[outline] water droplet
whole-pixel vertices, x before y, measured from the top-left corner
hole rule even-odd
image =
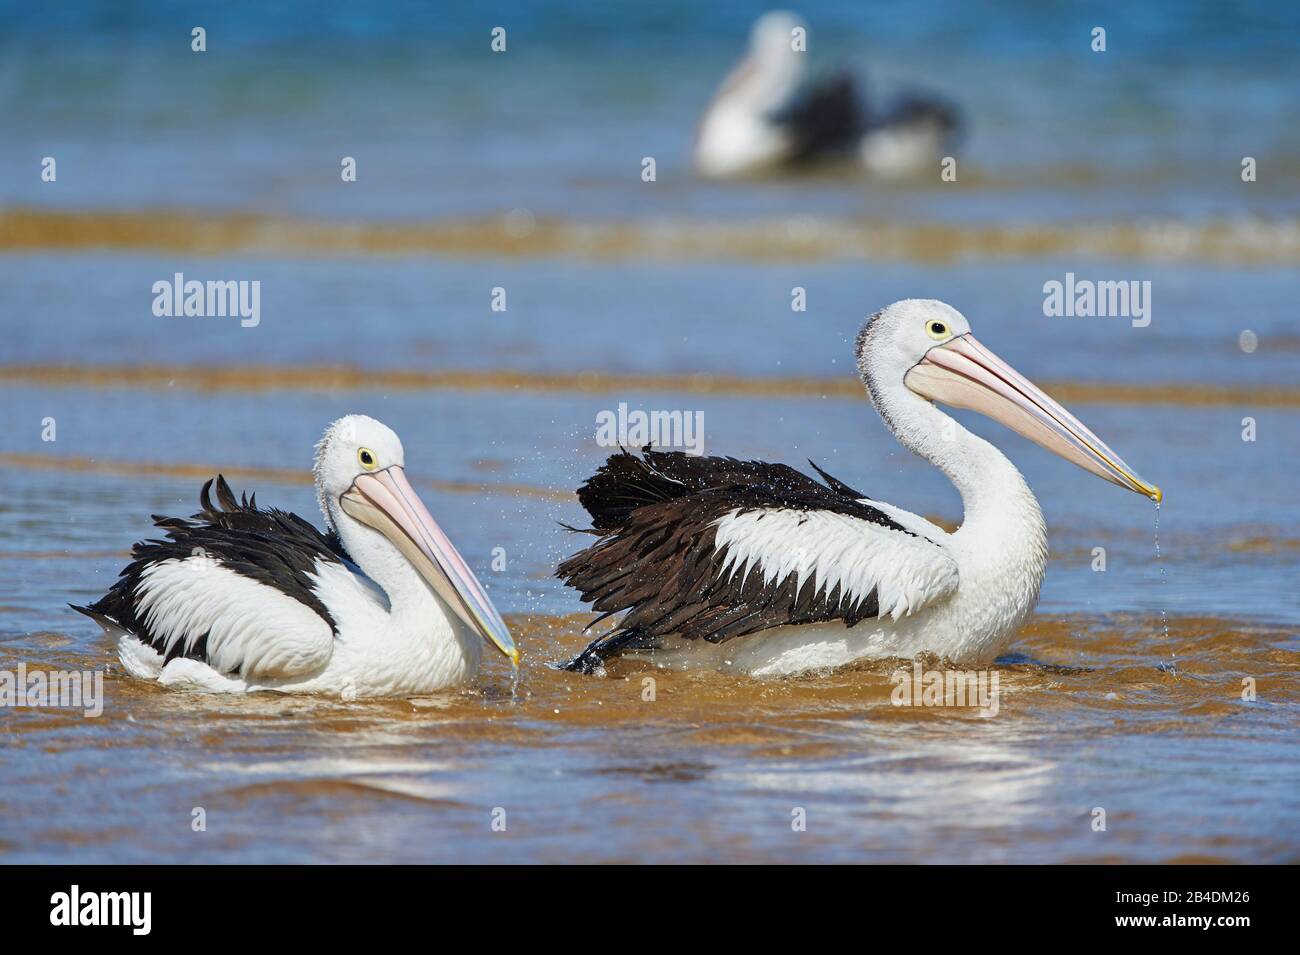
[[[1165,565],[1162,557],[1159,538],[1159,522],[1161,506],[1160,502],[1155,502],[1154,537],[1155,559],[1159,569],[1161,593],[1160,610],[1165,640],[1169,641],[1169,631],[1167,610],[1165,597],[1167,596],[1167,577]]]

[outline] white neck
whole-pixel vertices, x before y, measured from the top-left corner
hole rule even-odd
[[[1006,517],[1003,506],[1009,498],[1027,498],[1037,511],[1036,501],[1019,471],[996,447],[971,432],[933,404],[901,385],[893,389],[877,389],[872,395],[875,405],[893,434],[900,443],[940,469],[956,487],[962,499],[966,522],[981,521],[994,517]]]
[[[348,515],[335,510],[330,516],[348,554],[360,569],[385,592],[389,602],[390,632],[385,636],[413,644],[415,649],[429,651],[447,660],[449,665],[466,665],[472,670],[476,670],[481,652],[480,642],[434,592],[398,548],[379,532]]]
[[[784,56],[781,51],[762,50],[758,51],[751,50],[726,79],[710,107],[711,112],[722,110],[739,110],[754,119],[766,121],[767,115],[788,105],[800,88],[803,78],[803,64],[799,54],[790,52]]]
[[[867,382],[874,404],[899,442],[943,471],[960,493],[965,516],[961,528],[944,542],[958,562],[962,591],[979,592],[979,606],[971,611],[969,623],[975,629],[983,619],[991,633],[1010,620],[1017,627],[1034,605],[1046,569],[1047,553],[1046,527],[1038,502],[1016,466],[992,444],[965,429],[956,420],[899,383],[891,388]]]

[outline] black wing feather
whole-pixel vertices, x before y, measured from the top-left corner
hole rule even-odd
[[[216,507],[212,502],[213,480],[204,483],[200,495],[201,510],[188,519],[154,515],[154,525],[166,532],[166,540],[147,540],[134,544],[131,560],[107,594],[90,606],[73,608],[95,619],[105,618],[130,632],[170,659],[182,656],[206,662],[207,633],[192,641],[176,640],[168,650],[163,636],[151,633],[142,615],[137,615],[137,591],[146,567],[161,561],[204,555],[243,575],[273,587],[312,609],[337,633],[337,625],[313,591],[309,575],[315,571],[317,560],[344,562],[348,557],[337,534],[323,535],[313,525],[294,514],[277,509],[258,509],[254,495],[237,498],[221,474],[215,479]]]
[[[852,150],[863,130],[866,111],[863,103],[859,81],[850,71],[842,70],[814,80],[783,108],[769,117],[774,123],[788,128],[793,140],[789,160],[796,164],[813,162],[845,154]]]
[[[739,581],[721,577],[724,553],[717,548],[715,521],[730,512],[774,509],[836,512],[905,533],[911,532],[862,499],[866,497],[813,465],[826,485],[785,465],[723,457],[702,457],[643,448],[638,455],[624,450],[611,456],[578,491],[579,500],[590,514],[598,542],[562,562],[555,573],[604,616],[627,610],[616,630],[594,642],[565,668],[589,673],[605,659],[630,649],[654,647],[668,634],[718,643],[771,627],[842,619],[849,627],[880,612],[875,592],[859,603],[840,606],[839,586],[819,595],[811,580],[800,590],[794,574],[770,587],[755,573]]]

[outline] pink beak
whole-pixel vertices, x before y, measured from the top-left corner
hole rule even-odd
[[[1161,488],[1145,481],[1108,446],[1062,406],[967,333],[930,349],[921,361],[910,369],[903,381],[909,389],[927,399],[981,412],[1060,456],[1117,485],[1147,496],[1158,503],[1162,500]]]
[[[474,574],[415,492],[398,465],[372,473],[359,475],[339,500],[344,512],[382,533],[396,545],[445,604],[461,621],[517,664],[519,653],[506,626]]]

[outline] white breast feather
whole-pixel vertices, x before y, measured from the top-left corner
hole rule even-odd
[[[246,679],[290,678],[307,675],[323,667],[332,654],[334,632],[321,616],[299,601],[266,584],[241,575],[209,557],[164,560],[145,569],[136,590],[137,611],[152,633],[162,635],[168,649],[183,639],[186,650],[207,633],[207,660],[219,672],[239,671]]]
[[[731,579],[740,573],[740,587],[754,568],[762,574],[765,585],[774,585],[794,573],[800,590],[811,577],[818,595],[829,593],[840,585],[840,606],[857,606],[875,590],[878,596],[879,614],[896,620],[956,591],[959,582],[956,562],[941,547],[929,541],[858,518],[832,512],[780,509],[741,511],[736,509],[716,521],[716,546],[727,554],[720,573]]]
[[[347,565],[331,561],[317,561],[315,571],[310,576],[313,581],[313,591],[327,608],[335,622],[339,634],[364,633],[375,629],[379,620],[386,617],[391,608],[387,595],[380,587],[358,570],[354,571]]]

